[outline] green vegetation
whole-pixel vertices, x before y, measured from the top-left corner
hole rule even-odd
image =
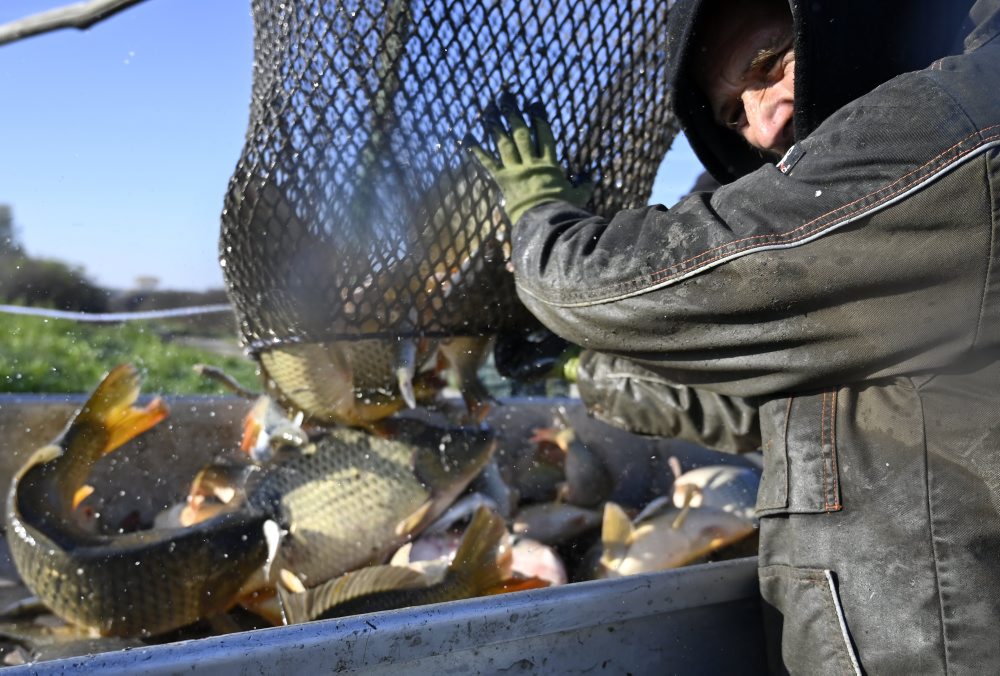
[[[222,369],[250,390],[261,389],[253,361],[237,356],[224,356],[171,342],[161,337],[146,322],[117,325],[83,325],[72,321],[0,315],[0,391],[29,393],[90,392],[104,374],[119,363],[132,362],[145,373],[143,392],[149,394],[219,394],[227,392],[215,383],[196,374],[191,367],[198,363],[210,364]]]

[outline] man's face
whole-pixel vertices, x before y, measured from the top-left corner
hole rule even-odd
[[[695,58],[695,80],[708,98],[715,121],[736,131],[752,146],[779,158],[794,144],[794,53],[792,49],[792,21],[786,4],[764,2],[716,4],[717,10],[705,19],[702,46]]]

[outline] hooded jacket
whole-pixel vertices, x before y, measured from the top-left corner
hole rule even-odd
[[[780,640],[772,665],[796,673],[1000,673],[1000,377],[1000,19],[997,0],[869,3],[820,0],[792,3],[796,35],[796,144],[777,166],[765,162],[708,117],[685,69],[702,3],[676,3],[669,47],[676,66],[674,98],[693,149],[724,185],[713,193],[695,193],[669,209],[659,206],[622,212],[607,220],[559,201],[534,207],[515,225],[513,255],[518,292],[528,308],[559,336],[609,357],[581,360],[581,391],[606,379],[594,407],[602,417],[657,433],[677,433],[733,451],[755,445],[758,431],[765,461],[757,509],[761,518],[760,581],[770,629]],[[647,393],[661,393],[658,417],[637,405]]]
[[[976,13],[970,13],[975,0],[839,0],[832,2],[790,1],[794,29],[795,71],[795,138],[804,139],[838,109],[902,73],[919,70],[939,58],[963,51],[962,39],[973,29]],[[727,0],[679,0],[671,9],[667,43],[671,69],[671,88],[675,112],[697,156],[716,179],[725,184],[770,162],[734,132],[713,122],[706,100],[691,80],[691,62],[699,44],[699,19],[714,11],[739,11],[734,9],[717,9]],[[977,12],[986,13],[988,2],[979,2]]]

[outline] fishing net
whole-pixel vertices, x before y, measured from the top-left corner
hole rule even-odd
[[[589,175],[597,185],[590,208],[601,214],[646,204],[659,163],[677,131],[667,101],[665,35],[668,2],[660,0],[320,0],[253,0],[255,51],[252,103],[244,150],[229,185],[222,221],[220,260],[245,344],[255,354],[280,346],[372,338],[493,334],[531,322],[517,299],[509,267],[510,231],[497,189],[458,146],[467,131],[483,138],[476,114],[506,88],[523,104],[538,99],[547,107],[563,162],[571,174]]]

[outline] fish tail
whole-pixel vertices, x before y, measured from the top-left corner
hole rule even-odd
[[[136,368],[130,364],[122,364],[111,370],[100,383],[84,405],[73,424],[92,424],[106,429],[106,438],[101,450],[102,454],[108,453],[153,427],[167,416],[168,412],[167,406],[160,398],[156,398],[143,408],[134,406],[140,391],[141,376]]]
[[[480,595],[500,585],[510,574],[510,548],[503,546],[506,540],[506,528],[502,518],[486,506],[481,506],[476,511],[465,533],[453,560],[445,576],[463,582],[476,595]]]

